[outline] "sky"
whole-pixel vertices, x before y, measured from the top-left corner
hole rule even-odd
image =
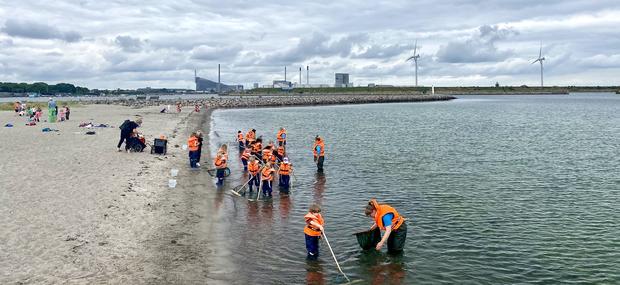
[[[288,80],[299,82],[299,68],[303,67],[302,83],[306,82],[305,66],[310,68],[310,84],[334,84],[334,72],[349,73],[354,86],[372,84],[414,86],[414,64],[406,59],[411,56],[416,42],[419,54],[419,84],[426,86],[463,86],[520,85],[536,86],[540,84],[540,64],[531,64],[537,58],[542,43],[545,85],[620,85],[620,0],[507,0],[503,1],[437,0],[433,1],[421,0],[364,1],[360,0],[318,1],[200,1],[196,0],[154,1],[115,0],[95,1],[0,0],[0,82],[67,82],[90,88],[106,89],[151,87],[194,88],[194,68],[200,77],[217,80],[217,63],[221,64],[222,83],[263,86],[284,78],[284,66],[288,67]]]

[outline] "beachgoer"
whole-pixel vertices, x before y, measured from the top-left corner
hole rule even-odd
[[[404,217],[400,216],[398,212],[392,207],[386,204],[378,204],[375,199],[371,199],[365,209],[365,215],[374,219],[374,222],[370,229],[373,230],[377,227],[381,230],[385,232],[380,242],[376,246],[376,250],[380,250],[387,240],[388,252],[395,253],[402,251],[406,240],[407,229]]]
[[[252,192],[253,186],[256,186],[258,192],[259,191],[261,190],[259,189],[260,183],[260,165],[258,160],[253,156],[249,159],[248,167],[249,173],[249,181],[248,185],[249,187],[249,191]]]
[[[40,119],[42,115],[42,109],[39,107],[37,107],[35,113],[35,120],[36,122],[40,122]]]
[[[227,166],[227,161],[225,153],[219,151],[215,159],[214,164],[216,168],[217,185],[222,185],[224,180],[225,174],[225,170]]]
[[[64,120],[65,122],[65,109],[63,108],[61,108],[59,114],[59,121],[63,122]]]
[[[48,103],[48,122],[52,123],[55,122],[56,122],[57,116],[57,107],[56,102],[52,99],[54,98],[49,98]]]
[[[323,139],[319,136],[318,135],[315,137],[315,141],[313,147],[314,162],[316,163],[318,172],[323,172],[324,155],[325,147]]]
[[[196,132],[192,133],[188,140],[189,157],[190,167],[193,169],[198,168],[198,164],[199,146],[199,140],[198,136]]]
[[[273,169],[271,162],[267,162],[263,168],[261,172],[262,188],[263,196],[267,197],[271,197],[272,195],[272,185],[273,175],[271,174],[275,173],[275,169]]]
[[[179,101],[176,105],[177,114],[178,113],[180,113],[182,109],[182,106],[180,102]]]
[[[142,120],[143,119],[139,118],[135,121],[125,120],[122,125],[119,127],[121,131],[120,135],[120,139],[117,145],[118,150],[120,153],[121,149],[120,148],[124,141],[125,143],[125,150],[129,150],[129,146],[128,141],[131,136],[142,123]]]
[[[199,168],[200,166],[201,153],[203,145],[203,140],[204,140],[202,131],[198,130],[196,133],[198,140],[198,152],[196,155],[196,156],[197,161],[196,164]]]
[[[21,103],[19,101],[15,101],[17,102],[14,102],[14,110],[16,114],[20,114],[19,113],[21,109]]]
[[[239,151],[243,151],[245,147],[244,137],[242,132],[239,130],[237,133],[237,139]]]
[[[286,144],[286,135],[287,137],[286,129],[281,127],[277,134],[277,139],[279,147],[280,146],[285,146]]]
[[[70,115],[70,108],[67,106],[63,107],[65,108],[65,118],[68,122]]]
[[[198,113],[199,111],[200,113],[200,105],[199,104],[195,104],[195,110],[194,111]]]
[[[309,212],[304,216],[305,224],[304,230],[307,253],[307,260],[316,260],[319,255],[319,239],[324,229],[324,220],[321,214],[320,215],[321,209],[318,205],[314,204],[309,207]]]
[[[241,159],[244,169],[244,171],[247,171],[248,160],[250,159],[251,153],[250,149],[249,148],[245,148],[242,153],[241,155]]]
[[[290,164],[288,158],[284,157],[282,161],[279,165],[279,186],[282,192],[288,194],[290,186],[290,174],[292,171],[292,164]]]

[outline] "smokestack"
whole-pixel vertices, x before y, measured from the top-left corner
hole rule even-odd
[[[284,81],[287,81],[287,68],[285,65],[284,70]]]
[[[307,66],[307,78],[306,76],[307,81],[307,85],[309,85],[309,66]]]
[[[218,80],[217,91],[219,95],[221,88],[220,90],[221,78],[220,74],[221,76],[220,69],[220,64],[218,64]]]
[[[302,83],[302,67],[300,67],[299,70],[299,85],[303,84]]]
[[[195,81],[195,89],[197,92],[198,86],[198,82],[197,71],[195,68],[194,72],[195,70],[195,79],[194,77]]]

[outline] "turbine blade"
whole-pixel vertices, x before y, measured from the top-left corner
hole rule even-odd
[[[536,60],[531,63],[532,64],[533,64],[539,61],[539,59]]]
[[[539,58],[538,56],[539,60],[542,56],[542,41],[541,43],[539,53]]]
[[[416,55],[417,47],[417,41],[416,39],[414,46],[414,57]]]

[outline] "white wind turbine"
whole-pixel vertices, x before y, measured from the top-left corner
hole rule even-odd
[[[538,58],[534,61],[531,63],[533,64],[537,62],[541,63],[540,64],[540,73],[541,87],[543,87],[544,86],[543,81],[543,62],[545,59],[546,58],[542,56],[542,41],[541,43],[539,53],[539,54]]]
[[[418,85],[418,60],[420,57],[419,53],[418,55],[417,52],[417,39],[414,46],[414,51],[413,56],[409,57],[406,61],[408,61],[413,60],[415,64],[415,87],[419,86]]]

